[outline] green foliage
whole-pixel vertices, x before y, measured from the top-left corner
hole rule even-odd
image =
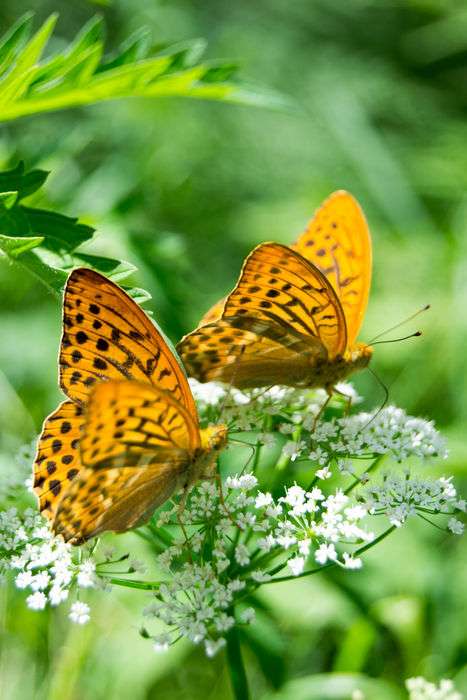
[[[0,191],[0,250],[11,261],[25,268],[42,282],[52,291],[58,294],[62,289],[69,273],[75,267],[84,266],[97,270],[117,281],[124,279],[133,273],[136,268],[131,263],[106,257],[87,254],[77,250],[80,245],[92,238],[94,231],[92,227],[79,223],[77,219],[46,210],[24,206],[21,202],[23,198],[37,191],[46,180],[48,173],[40,170],[25,172],[23,163],[19,163],[17,167],[12,170],[0,173],[0,187],[5,191]],[[135,288],[126,289],[137,301],[143,301],[150,296],[145,291]]]
[[[0,40],[0,121],[9,121],[23,116],[94,103],[106,100],[133,96],[148,97],[179,96],[235,102],[275,107],[285,105],[284,100],[274,93],[233,82],[236,65],[224,62],[200,61],[205,48],[204,40],[195,40],[152,50],[147,32],[142,29],[127,39],[112,57],[104,57],[103,23],[100,17],[93,18],[81,29],[68,47],[47,57],[42,58],[58,18],[58,14],[51,15],[31,38],[32,14],[26,14]]]
[[[362,340],[367,340],[431,301],[432,311],[417,320],[424,334],[419,340],[376,347],[373,368],[390,388],[391,400],[413,413],[435,419],[448,439],[452,457],[434,475],[454,473],[460,488],[466,480],[467,363],[466,359],[467,153],[465,74],[467,69],[465,8],[455,2],[372,0],[308,0],[222,3],[212,0],[200,3],[115,0],[103,8],[109,47],[119,46],[137,27],[149,24],[157,41],[171,43],[175,37],[208,36],[212,54],[241,60],[252,79],[291,94],[305,108],[307,116],[237,108],[193,100],[121,100],[90,109],[39,114],[32,119],[4,122],[0,137],[2,170],[22,159],[31,167],[52,170],[46,189],[27,190],[19,205],[78,214],[100,231],[77,249],[130,260],[138,267],[138,283],[152,291],[154,315],[174,341],[193,328],[203,312],[233,285],[243,258],[255,244],[265,240],[289,241],[298,234],[315,207],[334,189],[347,188],[360,199],[369,220],[374,242],[374,278]],[[462,692],[467,693],[465,601],[466,539],[449,544],[441,533],[415,527],[398,534],[343,586],[337,577],[270,587],[261,619],[245,656],[254,698],[340,698],[358,686],[372,699],[407,697],[400,691],[405,676],[455,677]],[[232,698],[221,655],[207,665],[203,655],[181,647],[159,657],[137,633],[146,593],[136,605],[121,589],[119,603],[100,595],[97,618],[85,628],[71,627],[57,615],[41,616],[26,609],[21,592],[2,587],[6,635],[0,658],[6,700],[73,698],[96,700],[131,697],[135,700]],[[21,269],[29,256],[55,255],[36,242],[45,235],[37,229],[27,236],[11,235],[10,265],[0,261],[0,465],[3,476],[13,472],[15,450],[38,431],[43,418],[57,404],[56,360],[60,327],[60,307],[41,282]],[[35,0],[38,21],[44,21],[54,6],[63,12],[48,55],[66,55],[72,38],[93,13],[95,4],[82,0],[66,4]],[[146,60],[149,41],[142,31],[122,51],[131,63]],[[21,24],[0,52],[3,67],[28,40]],[[383,400],[371,375],[360,374],[355,381],[374,406]],[[121,550],[143,558],[144,545],[131,534],[117,540]],[[1,27],[10,26],[20,4],[15,0],[0,2]],[[31,82],[26,97],[8,107],[36,104]],[[269,670],[270,681],[262,674],[269,656],[282,664]],[[18,192],[20,184],[1,181],[0,192]],[[63,282],[62,255],[56,290]],[[222,83],[202,83],[202,87],[220,89]],[[280,640],[268,635],[272,627],[279,630]],[[270,686],[283,682],[280,694]],[[7,193],[6,209],[15,198]]]

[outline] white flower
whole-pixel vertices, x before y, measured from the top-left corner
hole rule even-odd
[[[72,622],[82,625],[87,623],[90,619],[90,614],[89,616],[90,609],[88,605],[80,601],[75,601],[72,605],[70,609],[69,618]]]
[[[30,586],[33,579],[33,575],[32,575],[31,571],[22,571],[15,577],[15,584],[17,588],[22,589],[26,588]]]
[[[153,638],[153,650],[158,653],[165,652],[169,649],[171,639],[169,634],[163,633]]]
[[[215,618],[215,626],[217,631],[221,633],[226,632],[235,624],[234,617],[230,616],[223,612],[220,612]]]
[[[289,457],[291,461],[295,461],[302,452],[306,446],[303,441],[298,442],[296,441],[289,441],[283,446],[282,451],[283,455]]]
[[[252,607],[248,607],[240,614],[240,618],[243,623],[248,624],[254,622],[256,615],[255,611]]]
[[[53,585],[50,589],[48,593],[49,602],[52,606],[56,606],[63,602],[68,598],[69,592],[67,588],[61,588],[57,585]]]
[[[45,594],[41,591],[37,591],[27,597],[26,602],[28,607],[33,610],[41,610],[45,608],[47,603],[47,598]]]
[[[205,649],[206,655],[210,658],[214,657],[218,652],[218,651],[224,647],[226,642],[224,638],[220,638],[216,640],[208,639],[205,640]]]
[[[258,482],[256,477],[252,474],[246,474],[239,476],[230,476],[226,478],[225,484],[226,488],[231,489],[241,489],[250,490],[256,487]]]
[[[315,558],[318,563],[322,565],[326,563],[329,560],[334,561],[337,559],[337,555],[334,544],[329,545],[324,543],[323,542],[315,553]]]
[[[94,562],[89,559],[79,566],[77,577],[77,582],[79,587],[86,588],[94,586],[95,576],[95,566]]]
[[[329,479],[332,475],[332,473],[329,467],[325,467],[321,469],[316,471],[315,474],[319,479],[324,480]]]
[[[208,405],[216,405],[226,396],[226,389],[221,385],[214,382],[201,383],[191,377],[188,380],[192,392],[196,400]]]
[[[464,531],[464,524],[460,521],[455,518],[451,518],[448,523],[448,527],[450,531],[454,534],[458,535],[462,535]]]
[[[288,559],[287,564],[291,571],[294,576],[297,576],[303,572],[305,564],[305,558],[296,556],[292,558]]]
[[[246,566],[249,564],[250,560],[248,548],[243,544],[238,544],[235,549],[235,558],[237,562],[240,566]]]
[[[32,577],[31,581],[30,586],[34,591],[47,589],[50,581],[50,575],[45,571],[41,571]]]
[[[269,505],[273,503],[272,495],[269,493],[265,493],[259,492],[255,500],[255,505],[258,509]]]
[[[355,558],[347,552],[344,552],[343,557],[343,564],[345,568],[354,570],[362,568],[362,560],[359,558]]]
[[[440,681],[439,685],[434,684],[427,681],[421,677],[411,678],[406,680],[406,687],[409,692],[409,700],[462,700],[463,695],[455,690],[454,683],[450,680],[445,679]]]

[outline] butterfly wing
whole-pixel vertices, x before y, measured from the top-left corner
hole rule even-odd
[[[286,246],[273,243],[266,243],[255,248],[245,261],[237,285],[225,302],[221,320],[202,327],[185,337],[177,347],[189,373],[204,382],[212,379],[231,380],[237,386],[257,386],[278,383],[304,384],[304,373],[320,360],[330,359],[344,352],[347,343],[345,320],[341,305],[327,279],[314,265]]]
[[[167,340],[135,302],[119,287],[105,277],[89,269],[81,268],[73,271],[68,279],[64,296],[63,331],[60,354],[60,385],[70,399],[80,402],[85,402],[92,386],[99,380],[126,379],[155,384],[168,391],[189,411],[196,422],[197,416],[194,401],[184,372]]]
[[[372,253],[370,232],[364,215],[358,203],[347,191],[337,191],[330,196],[317,211],[305,230],[292,247],[313,263],[327,278],[335,291],[343,308],[346,320],[349,346],[353,345],[359,332],[367,305],[371,281]]]
[[[72,482],[60,501],[53,526],[56,533],[61,533],[68,542],[79,543],[108,530],[122,532],[141,524],[169,497],[177,486],[183,485],[187,470],[192,463],[200,446],[199,430],[191,415],[172,395],[157,387],[133,381],[110,381],[99,383],[89,396],[80,448],[83,467],[78,477]]]
[[[204,382],[216,380],[232,384],[240,388],[248,388],[266,386],[282,383],[299,386],[310,371],[310,366],[326,359],[327,355],[324,347],[318,339],[304,339],[293,333],[286,327],[278,323],[257,321],[253,317],[238,316],[220,320],[197,329],[185,337],[180,343],[179,351],[189,374]]]
[[[82,467],[79,452],[79,443],[84,420],[81,407],[70,401],[64,401],[44,422],[42,432],[38,442],[37,452],[34,464],[34,490],[39,500],[39,506],[42,513],[51,520],[54,518],[61,498],[71,483],[77,476]]]

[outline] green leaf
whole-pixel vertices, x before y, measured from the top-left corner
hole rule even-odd
[[[40,245],[43,241],[43,237],[13,237],[5,236],[0,234],[0,250],[9,257],[16,258],[31,249]]]
[[[44,245],[53,250],[58,250],[62,249],[73,250],[86,241],[93,237],[94,230],[92,227],[79,223],[77,218],[65,216],[61,214],[41,209],[37,209],[21,206],[21,212],[26,218],[28,222],[30,231],[44,236]]]
[[[0,59],[4,77],[0,81],[0,121],[6,121],[33,114],[131,96],[147,97],[178,96],[229,101],[265,107],[290,109],[290,105],[285,98],[261,88],[251,88],[233,79],[238,67],[229,62],[199,62],[206,46],[204,40],[199,39],[151,50],[147,30],[141,30],[126,41],[112,58],[103,59],[103,23],[98,17],[89,21],[66,49],[41,62],[41,57],[58,17],[53,14],[28,42],[24,43],[29,31],[30,18],[25,18],[0,40]]]
[[[16,204],[18,197],[18,191],[13,191],[9,192],[7,191],[5,192],[0,192],[0,205],[6,209],[10,209]]]
[[[58,15],[52,14],[39,30],[26,45],[16,56],[13,64],[10,68],[7,74],[0,82],[0,108],[4,108],[8,103],[19,100],[27,91],[34,77],[34,68],[39,60],[56,23]]]
[[[24,44],[30,32],[32,23],[33,13],[28,13],[20,18],[0,40],[0,76],[5,72],[12,63],[18,51]]]
[[[37,190],[49,174],[38,170],[27,173],[22,162],[13,169],[0,174],[0,252],[11,261],[21,266],[40,280],[53,292],[60,295],[69,273],[75,268],[84,266],[92,268],[119,283],[137,270],[134,265],[126,261],[91,254],[78,251],[79,246],[93,237],[94,231],[92,227],[79,223],[78,219],[43,209],[28,207],[21,204],[19,199]],[[139,304],[151,297],[144,289],[130,287],[125,289]]]
[[[25,174],[24,162],[19,162],[17,166],[10,171],[0,172],[0,192],[18,191],[18,199],[21,199],[35,192],[43,185],[49,174],[47,171],[39,170],[31,170]]]

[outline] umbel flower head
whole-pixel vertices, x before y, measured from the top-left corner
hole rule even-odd
[[[155,651],[163,651],[182,637],[204,646],[207,656],[214,656],[224,645],[231,627],[254,623],[253,593],[261,586],[317,573],[333,565],[352,572],[364,566],[364,553],[414,516],[441,518],[440,525],[459,535],[464,528],[457,515],[465,510],[465,502],[460,499],[450,477],[427,479],[415,472],[413,464],[447,456],[445,443],[431,422],[408,416],[403,410],[391,406],[375,413],[347,414],[348,405],[357,406],[360,399],[350,385],[343,385],[324,413],[320,411],[326,396],[324,392],[276,387],[268,390],[230,391],[217,384],[204,385],[191,381],[203,425],[228,419],[230,446],[221,460],[222,480],[201,481],[185,498],[175,496],[139,533],[158,558],[147,560],[150,581],[134,576],[145,567],[126,556],[107,555],[99,562],[95,546],[74,549],[52,534],[35,511],[4,510],[0,515],[0,546],[4,572],[13,576],[17,587],[27,591],[27,605],[35,610],[64,602],[76,591],[92,586],[126,585],[120,568],[125,560],[132,589],[150,590],[152,598],[145,607],[142,635],[152,640]],[[80,625],[88,621],[90,612],[87,603],[79,598],[71,603],[69,618]],[[377,471],[384,459],[386,463],[383,477]],[[410,458],[411,468],[398,466]],[[264,454],[270,460],[267,469],[263,465]],[[112,573],[117,562],[119,577]]]

